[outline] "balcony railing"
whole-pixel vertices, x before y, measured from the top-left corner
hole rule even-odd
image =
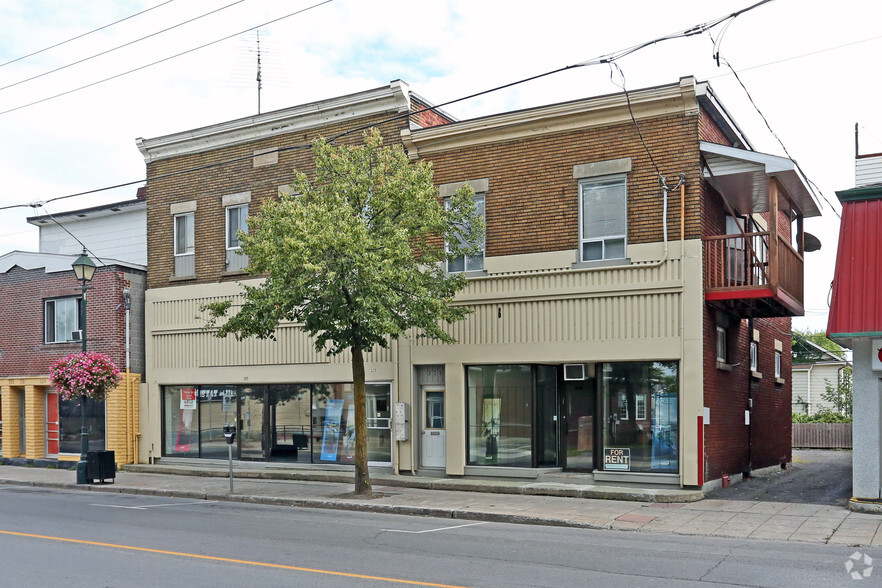
[[[726,302],[729,309],[736,312],[740,309],[755,316],[795,316],[803,314],[803,258],[790,244],[780,238],[773,242],[769,232],[755,232],[746,234],[712,236],[704,238],[705,291],[707,300]]]

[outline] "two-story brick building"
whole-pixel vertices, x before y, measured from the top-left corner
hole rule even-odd
[[[432,161],[441,199],[469,181],[487,226],[482,254],[448,261],[448,272],[465,272],[470,282],[456,300],[475,312],[450,329],[458,343],[448,345],[409,337],[367,354],[369,457],[373,465],[402,473],[534,477],[547,470],[592,471],[596,481],[691,486],[790,461],[790,317],[802,314],[802,219],[820,212],[791,160],[755,152],[706,84],[684,77],[680,83],[460,121],[441,113],[419,112],[427,103],[400,84],[139,142],[151,179],[147,185],[149,278],[146,307],[148,394],[152,407],[141,458],[221,458],[227,453],[219,429],[224,422],[238,422],[241,432],[236,448],[238,458],[330,464],[351,463],[352,384],[348,357],[320,354],[295,324],[280,326],[276,341],[217,339],[205,330],[200,304],[241,294],[237,280],[250,280],[234,234],[265,200],[287,189],[295,170],[313,170],[308,145],[318,135],[356,143],[362,127],[378,125],[388,144],[401,143],[411,158]]]
[[[103,402],[88,400],[85,407],[90,449],[114,450],[117,463],[130,463],[137,458],[140,382],[144,373],[143,328],[143,308],[146,285],[146,200],[140,198],[68,212],[31,217],[27,220],[40,228],[40,252],[13,251],[0,256],[0,420],[2,424],[1,455],[9,463],[41,461],[75,462],[80,456],[82,409],[79,399],[63,400],[49,382],[49,368],[57,359],[82,351],[82,284],[76,280],[72,266],[86,245],[98,269],[87,286],[86,323],[85,327],[87,350],[105,353],[125,373],[121,383]]]

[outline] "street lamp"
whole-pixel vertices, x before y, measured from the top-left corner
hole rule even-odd
[[[87,349],[86,326],[86,298],[87,282],[91,281],[96,269],[94,262],[86,255],[86,251],[84,246],[83,254],[73,262],[72,266],[77,280],[82,283],[82,299],[80,311],[80,326],[82,346],[82,352],[86,353]],[[81,452],[80,459],[77,465],[77,484],[87,484],[87,455],[89,439],[86,424],[86,396],[84,392],[81,398]]]

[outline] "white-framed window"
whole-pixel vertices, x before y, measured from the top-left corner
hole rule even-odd
[[[447,266],[448,273],[455,273],[481,271],[484,269],[485,246],[485,240],[482,236],[481,242],[476,244],[471,244],[461,240],[460,243],[464,245],[478,245],[479,251],[472,255],[462,255],[448,259]],[[485,219],[485,199],[484,194],[475,194],[473,198],[475,208],[475,212],[481,219]],[[445,199],[445,206],[449,206],[449,199]]]
[[[582,261],[592,261],[624,258],[626,254],[627,220],[627,198],[626,177],[623,173],[611,176],[607,176],[582,180],[579,184],[580,196],[580,244]]]
[[[781,379],[782,370],[781,366],[782,360],[782,352],[777,350],[775,352],[775,367],[774,365],[775,378]]]
[[[248,204],[234,206],[230,206],[226,208],[226,247],[228,250],[241,248],[238,236],[238,231],[248,232],[247,220],[248,212]]]
[[[44,339],[46,343],[62,343],[74,341],[74,333],[80,331],[81,296],[46,300],[44,302]]]
[[[726,329],[717,325],[716,330],[717,335],[716,342],[716,351],[717,361],[721,363],[727,363],[727,334]]]
[[[758,343],[755,341],[750,341],[750,370],[753,372],[758,372]]]
[[[174,215],[174,256],[194,255],[195,247],[194,212],[188,212],[183,214]]]
[[[636,394],[635,397],[635,420],[646,420],[646,394]]]

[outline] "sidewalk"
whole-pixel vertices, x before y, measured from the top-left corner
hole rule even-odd
[[[460,519],[668,533],[822,543],[856,546],[882,545],[882,516],[859,513],[837,506],[761,501],[756,502],[708,499],[690,502],[646,501],[661,498],[666,501],[682,491],[684,500],[694,499],[692,491],[607,488],[603,491],[619,499],[583,498],[595,490],[575,484],[540,484],[518,481],[432,479],[382,475],[372,476],[375,498],[365,499],[350,496],[352,490],[351,473],[242,469],[235,471],[234,492],[231,496],[228,472],[220,468],[201,468],[195,475],[191,467],[131,465],[116,475],[115,484],[76,485],[76,473],[71,470],[9,466],[0,466],[0,485],[20,485],[97,492],[109,492],[226,501],[235,501],[292,507],[340,509]],[[623,500],[626,493],[639,494],[644,501]],[[650,497],[645,492],[657,493]]]

